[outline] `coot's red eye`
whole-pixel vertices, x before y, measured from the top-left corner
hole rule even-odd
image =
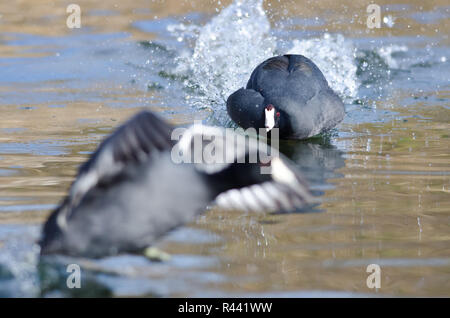
[[[280,112],[277,112],[276,115],[278,117],[280,117]]]

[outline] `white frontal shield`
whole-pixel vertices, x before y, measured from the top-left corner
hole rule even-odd
[[[266,107],[265,112],[265,124],[266,132],[268,132],[275,127],[275,109],[273,106],[269,111]]]

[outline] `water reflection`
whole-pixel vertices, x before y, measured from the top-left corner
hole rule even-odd
[[[450,71],[447,21],[429,12],[444,12],[445,0],[429,2],[410,0],[405,10],[384,0],[378,3],[398,16],[395,26],[371,31],[353,19],[355,12],[366,12],[359,2],[347,3],[344,11],[341,1],[324,1],[309,5],[304,1],[289,2],[265,0],[264,10],[269,17],[272,33],[278,37],[280,54],[290,49],[294,40],[318,39],[311,48],[331,53],[342,50],[326,46],[322,32],[340,33],[357,48],[354,64],[358,66],[357,79],[344,72],[344,78],[361,82],[357,102],[347,105],[347,115],[337,137],[301,142],[281,142],[281,150],[297,164],[310,183],[315,195],[324,202],[316,209],[325,213],[250,215],[211,210],[195,222],[180,229],[156,245],[173,256],[170,262],[156,263],[139,256],[128,255],[85,264],[87,277],[93,277],[77,295],[65,288],[66,275],[64,262],[55,286],[40,274],[42,291],[38,289],[35,244],[41,224],[50,210],[61,198],[72,181],[78,166],[109,131],[143,107],[158,111],[174,123],[185,124],[210,115],[208,110],[201,112],[188,106],[195,89],[187,90],[184,84],[188,77],[173,71],[176,56],[191,57],[189,50],[196,37],[171,37],[167,28],[173,22],[201,28],[215,13],[216,1],[152,1],[140,0],[115,6],[113,0],[104,0],[101,4],[81,0],[87,28],[71,32],[65,25],[65,12],[58,6],[43,6],[34,1],[24,0],[19,6],[0,2],[0,12],[4,12],[0,37],[0,61],[3,71],[0,83],[0,287],[0,296],[140,295],[173,296],[219,296],[252,295],[297,297],[375,295],[365,284],[365,265],[378,262],[382,267],[382,295],[407,296],[448,296],[449,264],[450,159],[448,75]],[[228,42],[222,46],[210,48],[228,52]],[[43,23],[23,23],[38,20]]]
[[[311,188],[316,196],[323,195],[325,190],[332,188],[332,183],[328,180],[343,176],[337,170],[345,166],[345,160],[343,157],[343,152],[331,144],[330,137],[326,136],[303,141],[280,141],[280,151],[298,165],[298,167],[309,182]]]

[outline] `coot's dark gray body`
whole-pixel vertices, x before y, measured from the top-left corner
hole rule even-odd
[[[115,186],[97,187],[88,192],[81,202],[70,210],[67,223],[60,226],[57,221],[48,223],[45,230],[46,238],[50,238],[55,232],[59,235],[53,240],[44,240],[42,254],[57,253],[96,257],[104,255],[111,255],[125,251],[132,252],[138,252],[149,246],[158,238],[175,227],[190,221],[194,215],[204,209],[207,203],[213,201],[215,197],[206,181],[195,171],[193,166],[183,166],[174,164],[170,161],[169,154],[165,153],[160,159],[148,165],[142,164],[136,167],[128,168],[120,177]],[[60,209],[68,209],[64,204]],[[55,214],[52,218],[57,218],[59,214]]]
[[[310,194],[300,174],[282,157],[271,160],[272,174],[261,175],[258,163],[236,163],[242,158],[257,150],[249,147],[236,153],[234,162],[223,164],[207,164],[202,162],[194,164],[175,164],[171,155],[175,144],[185,151],[189,148],[193,148],[194,140],[200,134],[210,140],[222,137],[218,128],[189,129],[178,143],[171,140],[172,127],[150,112],[142,112],[123,125],[102,143],[98,149],[81,168],[77,177],[64,201],[51,215],[43,227],[43,233],[41,243],[41,254],[63,254],[75,256],[98,257],[125,252],[140,252],[169,231],[191,220],[216,199],[218,206],[235,209],[279,210],[300,208],[310,201]]]
[[[279,128],[280,137],[285,138],[302,139],[314,136],[335,127],[344,117],[344,105],[340,98],[333,92],[319,68],[309,59],[301,55],[285,55],[271,58],[260,64],[253,72],[245,88],[240,89],[228,97],[227,104],[227,110],[230,117],[239,125],[245,129],[250,127],[257,128],[265,128],[265,115],[264,110],[271,104],[275,109],[275,128]]]

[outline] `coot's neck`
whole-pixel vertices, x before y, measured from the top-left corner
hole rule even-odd
[[[281,110],[276,110],[280,112],[280,116],[281,117],[277,118],[275,128],[279,128],[279,137],[286,137],[292,135],[293,132],[290,120],[286,113],[285,112]],[[270,130],[267,135],[270,139],[271,135]]]
[[[279,123],[278,124],[280,135],[280,137],[283,137],[291,135],[293,133],[291,124],[290,120],[288,116],[284,111],[280,111]]]

